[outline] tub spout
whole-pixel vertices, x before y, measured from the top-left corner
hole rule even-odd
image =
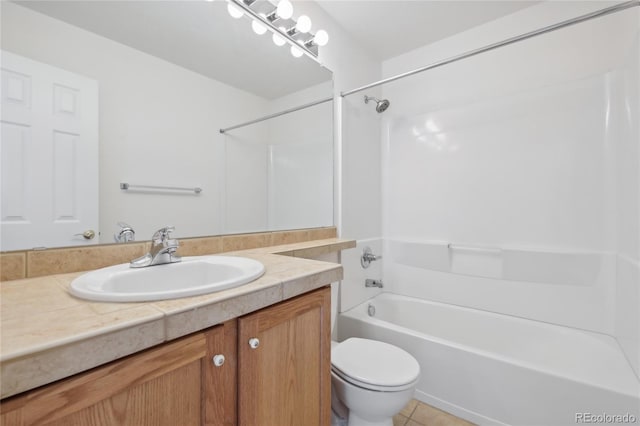
[[[365,282],[365,287],[372,287],[383,288],[383,284],[382,280],[368,279],[366,279]]]

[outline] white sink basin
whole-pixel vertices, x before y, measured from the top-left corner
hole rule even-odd
[[[121,264],[89,272],[73,280],[71,284],[71,293],[80,298],[98,301],[115,302],[133,302],[161,300],[206,294],[243,285],[263,275],[265,269],[262,263],[247,257],[212,256],[183,257],[182,262],[139,268],[130,268],[128,264]]]

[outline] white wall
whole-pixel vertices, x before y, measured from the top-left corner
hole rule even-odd
[[[638,371],[638,276],[638,41],[638,11],[633,9],[509,46],[385,85],[382,93],[393,105],[382,117],[384,276],[389,291],[616,335]],[[602,2],[546,2],[384,62],[383,74],[388,77],[605,6]]]
[[[322,104],[292,112],[225,133],[225,168],[226,184],[224,229],[226,233],[304,228],[333,225],[333,198],[333,139],[332,128],[333,114],[331,101]],[[269,101],[265,115],[280,112],[331,96],[332,84],[327,82]]]
[[[640,378],[640,196],[640,41],[636,32],[635,43],[629,51],[624,68],[615,74],[618,82],[616,95],[619,102],[611,107],[616,111],[615,117],[619,120],[616,124],[620,129],[616,143],[618,148],[615,160],[617,190],[616,194],[617,252],[616,311],[615,334],[636,373]],[[640,12],[635,19],[640,23]]]
[[[339,97],[339,93],[381,79],[381,63],[367,56],[358,43],[320,7],[309,1],[294,1],[294,15],[306,14],[313,19],[314,29],[323,28],[329,33],[330,39],[328,46],[320,48],[319,61],[334,73],[334,91],[336,98],[334,113],[334,123],[336,148],[335,155],[336,178],[334,191],[336,199],[336,223],[341,237],[357,239],[359,247],[342,252],[342,262],[344,269],[344,278],[341,284],[340,307],[342,311],[375,295],[375,290],[364,288],[364,276],[381,279],[380,271],[371,270],[363,271],[359,262],[360,246],[367,244],[380,244],[381,226],[381,180],[378,118],[372,108],[367,115],[354,117],[351,112],[352,105],[364,105],[360,95],[344,98]]]
[[[273,230],[333,225],[333,193],[334,185],[333,154],[334,150],[333,129],[333,103],[331,101],[286,114],[269,120],[268,167],[268,229]],[[271,112],[279,112],[314,101],[331,97],[333,89],[332,82],[327,82],[272,101],[269,106]]]
[[[110,242],[117,221],[131,222],[139,239],[148,239],[154,230],[166,224],[176,225],[176,237],[220,234],[223,221],[222,210],[225,151],[223,136],[217,131],[222,127],[245,120],[249,116],[261,116],[266,112],[267,102],[263,99],[107,39],[8,2],[2,2],[2,48],[17,54],[89,77],[99,82],[100,162],[100,193],[102,242]],[[140,184],[203,187],[201,196],[136,195],[120,192],[119,183],[123,181]],[[148,220],[131,220],[135,217]]]
[[[324,28],[330,34],[330,40],[327,46],[320,49],[319,61],[334,73],[334,93],[336,97],[336,106],[334,110],[337,151],[337,170],[339,186],[336,191],[338,216],[336,222],[339,226],[341,234],[348,238],[363,239],[379,237],[381,228],[380,195],[380,155],[377,142],[379,135],[377,128],[373,128],[359,121],[351,121],[351,115],[343,112],[351,98],[342,99],[339,94],[344,91],[378,80],[381,75],[381,63],[367,56],[358,43],[320,7],[309,1],[295,1],[296,14],[306,14],[313,18],[314,28]],[[355,95],[353,102],[361,102],[361,96]]]
[[[341,234],[350,238],[362,239],[380,236],[381,215],[379,210],[380,204],[379,184],[380,180],[379,159],[379,151],[371,138],[379,138],[376,130],[369,132],[357,123],[344,122],[346,115],[342,113],[343,101],[339,96],[340,92],[380,79],[381,72],[381,63],[369,57],[355,40],[321,8],[311,1],[295,1],[294,6],[294,15],[305,14],[313,18],[314,29],[324,28],[329,34],[330,38],[328,46],[320,48],[319,61],[334,73],[334,93],[336,97],[336,104],[334,109],[337,164],[338,186],[336,193],[338,201],[336,222],[339,226]]]
[[[237,233],[263,231],[267,229],[267,220],[268,166],[267,159],[269,122],[262,122],[257,124],[233,130],[224,134],[224,154],[225,160],[223,166],[224,176],[221,180],[222,184],[224,212],[222,229],[224,233]]]

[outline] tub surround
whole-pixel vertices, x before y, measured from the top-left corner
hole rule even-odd
[[[1,299],[2,341],[0,355],[3,398],[58,380],[139,351],[209,327],[304,293],[342,279],[342,265],[305,259],[354,247],[355,241],[333,238],[231,251],[225,253],[256,259],[265,265],[266,273],[260,278],[248,284],[236,288],[200,296],[146,303],[98,303],[75,298],[68,293],[69,284],[82,273],[68,273],[4,282],[0,285]],[[266,241],[273,241],[276,233],[266,233],[256,243],[247,236],[221,237],[223,248],[225,237],[231,246],[245,248]],[[190,256],[205,247],[210,248],[210,242],[188,240],[183,243]],[[280,233],[283,242],[288,238],[301,238],[293,234]]]

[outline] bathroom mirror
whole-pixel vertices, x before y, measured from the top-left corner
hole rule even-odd
[[[232,19],[224,1],[2,1],[2,155],[2,251],[114,242],[114,236],[127,224],[134,228],[136,240],[148,240],[157,228],[173,224],[176,238],[327,226],[333,225],[333,109],[331,101],[223,133],[219,130],[333,96],[332,73],[310,57],[293,58],[288,45],[276,47],[269,32],[260,36],[252,31],[250,18]],[[32,231],[27,230],[38,215],[44,223]],[[79,219],[92,214],[98,219],[85,224]],[[35,141],[46,140],[45,147],[36,147]]]

